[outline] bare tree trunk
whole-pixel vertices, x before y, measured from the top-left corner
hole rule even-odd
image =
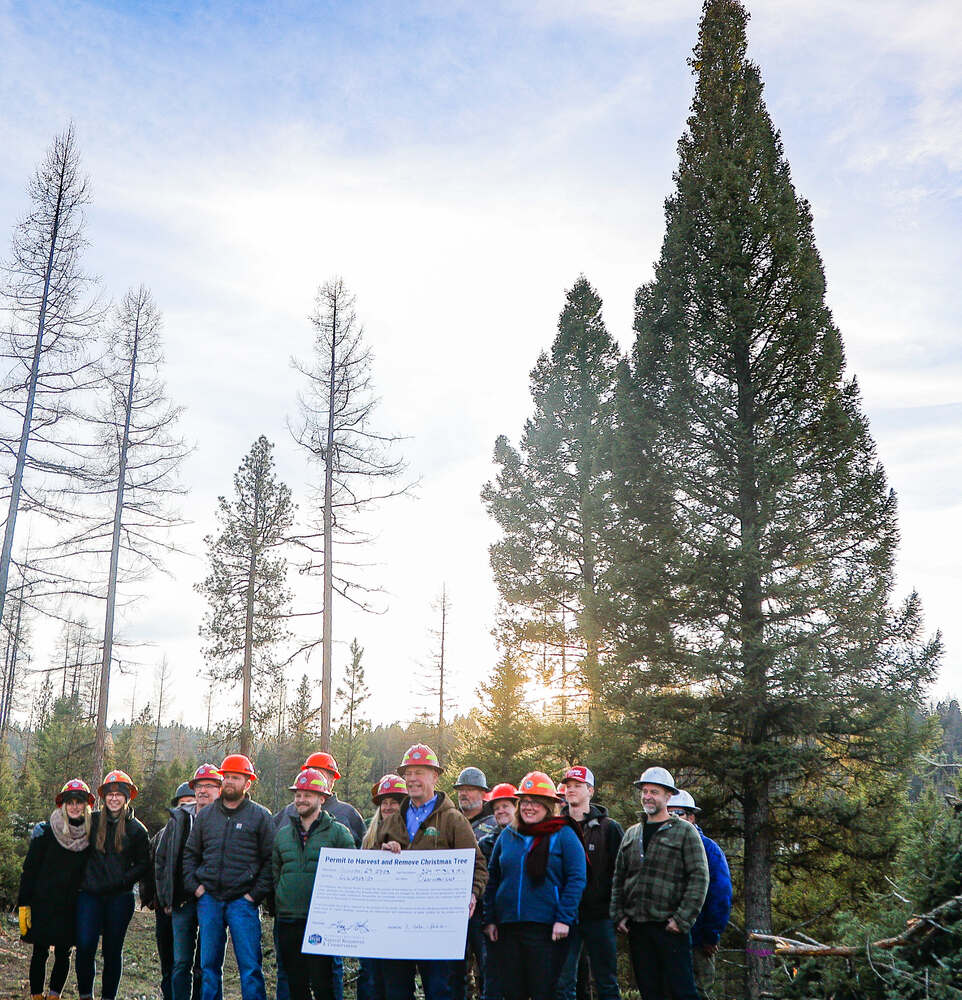
[[[439,650],[439,705],[438,728],[438,761],[443,764],[443,748],[445,692],[444,694],[445,665],[446,621],[448,608],[446,586],[442,584],[441,607],[440,645]]]
[[[12,482],[0,559],[0,621],[3,616],[16,523],[33,417],[44,337],[51,281],[53,273],[68,169],[73,137],[69,135],[59,162],[60,168],[55,208],[53,213],[47,262],[45,272],[25,408],[14,474]]]
[[[254,596],[257,563],[256,556],[253,552],[250,557],[248,583],[246,598],[245,633],[242,676],[242,704],[241,753],[250,757],[252,737],[251,726],[251,703]]]
[[[20,592],[16,619],[12,635],[8,636],[6,666],[4,677],[5,682],[0,700],[0,743],[4,743],[8,732],[10,716],[12,710],[21,638],[23,599],[25,582],[21,578]]]
[[[322,678],[321,729],[320,738],[322,751],[330,751],[332,694],[332,632],[333,576],[332,542],[333,538],[333,481],[335,401],[337,336],[331,336],[330,361],[332,375],[329,388],[324,491],[323,531],[323,585]],[[337,316],[338,302],[334,301],[332,319],[332,330],[337,331]]]
[[[114,622],[121,533],[123,519],[129,438],[139,336],[139,315],[135,326],[131,364],[126,399],[123,430],[120,446],[118,475],[113,526],[106,606],[103,647],[101,666],[93,767],[96,781],[103,774],[109,689],[110,669],[114,629]]]
[[[156,773],[161,730],[162,726],[162,712],[166,690],[168,663],[165,655],[160,663],[158,683],[158,702],[152,762],[151,776],[153,777]]]

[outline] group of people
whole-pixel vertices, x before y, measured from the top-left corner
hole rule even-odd
[[[342,960],[301,951],[319,856],[323,848],[399,851],[471,849],[474,855],[465,960],[360,959],[356,1000],[413,1000],[418,975],[426,1000],[463,1000],[470,955],[477,957],[479,1000],[574,1000],[583,951],[601,1000],[620,1000],[615,933],[626,933],[633,971],[643,1000],[710,997],[717,944],[731,908],[731,882],[724,854],[697,826],[698,806],[663,767],[650,767],[635,784],[641,790],[642,822],[625,831],[593,799],[596,781],[589,767],[571,766],[558,786],[541,770],[490,788],[479,767],[464,768],[455,784],[456,802],[437,788],[443,768],[431,748],[418,743],[406,751],[395,773],[385,775],[370,791],[375,813],[368,823],[332,790],[340,775],[332,755],[320,752],[308,757],[290,786],[292,801],[274,816],[249,796],[257,776],[248,757],[231,753],[218,767],[204,763],[172,796],[169,821],[152,839],[132,811],[138,788],[124,771],[110,771],[98,789],[99,802],[80,778],[64,784],[50,818],[35,829],[24,864],[18,901],[21,935],[33,944],[29,986],[34,1000],[61,996],[73,947],[80,1000],[93,997],[97,945],[102,951],[101,998],[116,1000],[123,969],[123,947],[139,883],[141,903],[154,909],[165,1000],[223,1000],[222,970],[228,929],[240,976],[243,1000],[266,1000],[261,941],[261,908],[273,914],[278,1000],[343,1000]],[[46,972],[51,947],[55,958],[45,993]]]

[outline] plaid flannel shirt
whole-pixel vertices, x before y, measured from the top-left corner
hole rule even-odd
[[[664,922],[673,917],[682,933],[690,930],[703,905],[709,882],[708,864],[700,835],[695,827],[681,819],[671,818],[653,834],[646,856],[643,846],[643,822],[630,827],[621,843],[615,862],[610,909],[610,916],[616,924],[626,917],[633,922]]]

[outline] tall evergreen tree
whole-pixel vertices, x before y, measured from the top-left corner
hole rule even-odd
[[[335,693],[335,703],[341,706],[340,725],[332,735],[332,747],[342,775],[339,785],[341,797],[350,802],[366,802],[367,797],[366,790],[370,784],[369,773],[373,758],[366,752],[366,744],[370,729],[370,722],[362,714],[362,709],[370,694],[365,679],[363,661],[364,650],[355,636],[350,647],[350,661],[346,667],[343,684],[338,686]]]
[[[527,708],[525,694],[526,675],[518,659],[506,652],[495,666],[488,681],[479,685],[476,699],[483,708],[477,717],[478,729],[476,733],[464,733],[461,744],[452,755],[453,769],[468,765],[480,767],[485,773],[490,785],[502,781],[518,782],[525,772],[536,766],[549,766],[540,756],[540,742],[537,723]]]
[[[272,445],[263,434],[256,440],[234,477],[235,498],[218,498],[218,534],[205,537],[211,572],[196,589],[207,598],[209,609],[200,631],[207,642],[205,656],[222,676],[242,680],[242,705],[240,735],[241,752],[250,755],[252,742],[252,687],[256,675],[269,696],[264,700],[273,706],[279,666],[274,657],[277,645],[285,638],[290,595],[286,582],[287,564],[282,552],[295,514],[290,489],[275,476]]]
[[[599,695],[599,657],[602,645],[596,609],[601,572],[599,534],[605,519],[607,464],[603,459],[605,434],[610,425],[619,355],[601,317],[602,300],[582,275],[569,291],[550,353],[541,354],[530,378],[535,413],[526,423],[518,450],[502,435],[495,445],[495,461],[499,467],[496,481],[485,486],[482,497],[504,536],[490,550],[497,587],[508,607],[518,649],[551,658],[558,683],[567,683],[568,654],[581,665],[581,685],[596,703]]]
[[[655,478],[671,487],[674,540],[656,570],[633,560],[636,534],[630,522],[622,523],[620,585],[638,598],[620,630],[633,667],[622,673],[617,695],[635,746],[661,745],[671,761],[700,768],[738,818],[744,841],[744,903],[746,928],[770,933],[773,866],[843,817],[851,763],[896,772],[910,758],[916,738],[906,708],[916,704],[937,666],[940,641],[923,642],[920,602],[914,593],[896,610],[891,603],[897,531],[895,501],[877,457],[854,378],[846,377],[842,340],[826,304],[823,268],[814,244],[810,206],[795,194],[783,148],[763,102],[759,69],[746,57],[746,12],[739,0],[706,0],[692,64],[697,80],[691,115],[681,140],[674,192],[666,203],[666,232],[654,279],[637,293],[633,358],[636,438],[620,451],[630,456],[634,444],[658,460],[658,467],[622,467],[618,473],[647,495]],[[748,950],[748,996],[759,998],[768,988],[769,964],[760,950]],[[819,812],[806,826],[792,822],[801,786],[819,789]],[[667,581],[667,598],[650,608],[650,580],[660,575]]]

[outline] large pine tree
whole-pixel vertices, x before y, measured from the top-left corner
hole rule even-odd
[[[810,207],[794,192],[787,160],[763,101],[759,69],[746,57],[746,10],[737,0],[706,0],[692,64],[698,82],[687,129],[680,141],[674,193],[666,201],[666,233],[653,280],[637,292],[633,364],[635,413],[617,455],[628,460],[615,470],[627,496],[669,498],[673,537],[660,564],[637,560],[636,539],[650,528],[644,504],[624,502],[615,538],[617,588],[630,597],[620,605],[622,646],[630,665],[613,691],[636,747],[662,746],[667,761],[700,769],[706,791],[730,807],[744,839],[744,903],[746,929],[771,932],[773,866],[790,860],[801,836],[817,838],[839,820],[856,772],[868,765],[888,773],[901,767],[912,751],[912,725],[894,723],[919,699],[938,662],[939,641],[923,642],[920,604],[914,593],[896,610],[891,602],[897,533],[896,502],[875,452],[855,379],[846,376],[842,339],[826,304],[824,271],[814,243]],[[769,966],[761,947],[748,945],[748,994],[754,999],[767,989]],[[662,578],[668,589],[652,604],[651,580]],[[808,817],[805,826],[792,821],[800,810]]]
[[[599,696],[599,661],[603,652],[597,609],[601,570],[599,536],[605,517],[607,464],[604,458],[605,438],[611,421],[619,354],[601,316],[602,299],[582,275],[569,290],[551,350],[542,354],[530,376],[535,413],[526,423],[518,450],[503,435],[496,443],[497,482],[487,485],[482,496],[504,537],[491,548],[491,561],[498,588],[507,606],[511,647],[542,659],[542,682],[556,685],[563,708],[571,686],[587,691],[593,703]]]

